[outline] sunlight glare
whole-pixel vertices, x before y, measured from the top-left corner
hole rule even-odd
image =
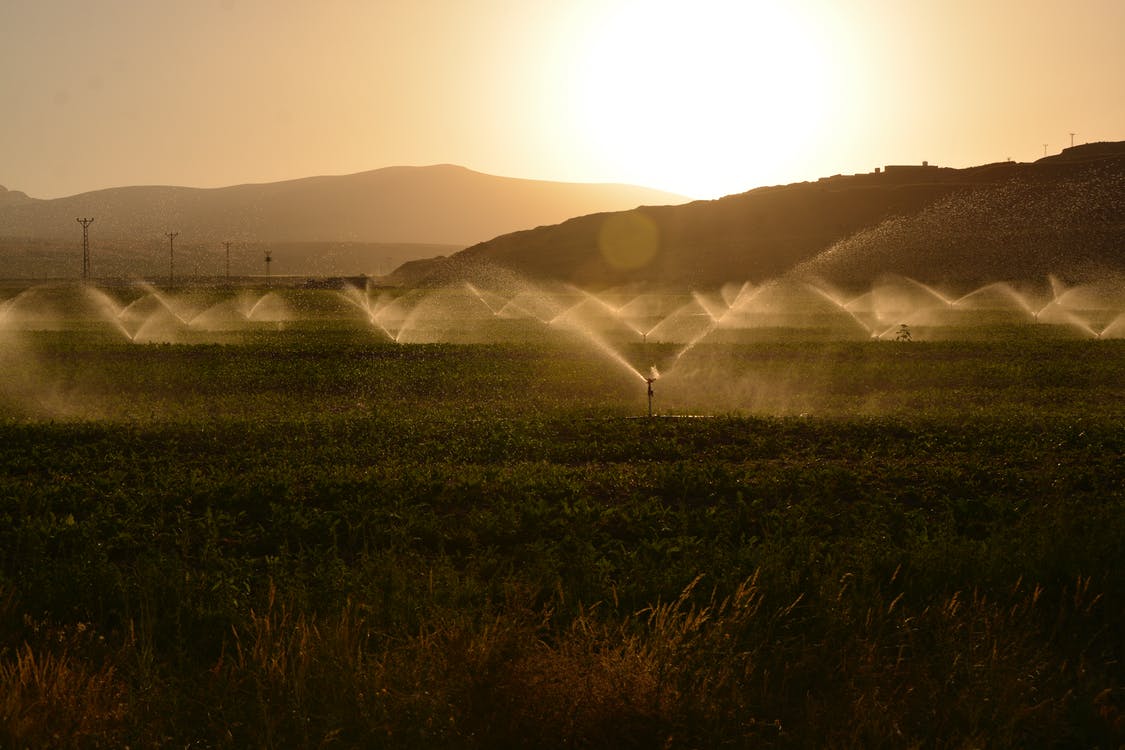
[[[681,2],[625,0],[598,18],[582,54],[572,93],[572,111],[580,137],[595,159],[642,183],[703,197],[743,191],[762,183],[757,180],[779,172],[815,139],[824,136],[824,119],[832,93],[826,47],[819,37],[821,24],[788,4],[730,0],[703,0],[689,5]]]

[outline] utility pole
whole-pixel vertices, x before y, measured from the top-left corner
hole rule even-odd
[[[230,281],[230,249],[231,241],[224,241],[223,244],[225,246],[226,254],[226,279],[229,284]]]
[[[178,236],[179,232],[173,232],[165,234],[169,238],[170,250],[170,278],[169,285],[174,287],[174,239]]]
[[[1074,146],[1074,137],[1077,133],[1072,132],[1068,135],[1070,135],[1070,145],[1072,149]]]
[[[88,230],[88,226],[93,223],[94,218],[76,218],[76,221],[82,225],[83,231],[83,284],[88,282],[90,262],[89,255]]]
[[[1048,144],[1044,143],[1043,146],[1043,152],[1045,158],[1047,156],[1047,152]]]
[[[267,250],[265,254],[266,273],[267,279],[267,286],[271,286],[270,279],[270,265],[272,260],[271,251]]]

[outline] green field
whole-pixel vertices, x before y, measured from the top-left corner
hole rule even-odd
[[[650,419],[644,380],[596,347],[565,340],[496,344],[396,344],[359,327],[307,325],[248,330],[229,343],[133,344],[100,328],[8,332],[0,344],[0,747],[950,747],[1119,747],[1125,737],[1125,340],[1060,339],[1028,326],[1003,328],[978,341],[812,341],[782,330],[755,342],[700,345],[669,369],[679,347],[631,342],[615,348],[635,368],[660,367]]]

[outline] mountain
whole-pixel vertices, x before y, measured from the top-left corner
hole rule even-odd
[[[583,285],[602,286],[641,281],[672,284],[717,285],[732,281],[761,281],[787,274],[814,276],[843,285],[864,284],[885,273],[899,273],[924,281],[971,282],[1043,277],[1049,273],[1078,281],[1125,270],[1125,142],[1080,145],[1032,163],[1005,162],[960,169],[923,165],[892,165],[867,174],[829,176],[818,181],[762,188],[716,200],[580,216],[556,225],[499,236],[444,259],[415,262],[398,269],[391,278],[399,284],[464,276],[497,266],[530,278],[562,280]]]
[[[0,207],[8,205],[15,205],[23,203],[30,200],[26,194],[20,191],[11,191],[0,184]]]
[[[599,211],[627,209],[650,202],[684,202],[684,197],[630,185],[570,183],[497,177],[449,164],[424,167],[392,167],[343,176],[322,176],[264,184],[252,184],[210,189],[162,186],[140,186],[106,189],[53,200],[33,199],[18,191],[0,190],[0,276],[9,275],[2,266],[13,257],[11,248],[34,247],[34,254],[65,250],[70,255],[82,243],[75,217],[95,217],[90,230],[92,256],[99,250],[127,256],[131,253],[152,255],[168,243],[164,233],[177,231],[176,249],[214,248],[224,240],[260,249],[285,242],[293,252],[292,263],[308,264],[319,259],[298,254],[300,246],[310,253],[325,243],[397,247],[391,255],[401,262],[407,245],[420,245],[416,257],[433,256],[435,248],[452,251],[514,230],[559,222],[569,217]],[[374,247],[368,255],[383,252]]]

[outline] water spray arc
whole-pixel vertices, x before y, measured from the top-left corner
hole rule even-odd
[[[631,383],[644,382],[646,408],[638,418],[661,419],[706,413],[715,408],[756,409],[763,403],[804,404],[811,396],[804,383],[768,383],[754,353],[762,342],[900,340],[927,341],[986,340],[1019,336],[1021,327],[1034,339],[1125,339],[1125,277],[1072,285],[999,281],[968,290],[942,290],[899,275],[876,283],[869,291],[836,289],[792,280],[726,290],[661,290],[663,308],[651,303],[657,292],[619,305],[626,292],[610,290],[596,300],[570,289],[521,281],[504,286],[467,284],[404,290],[372,286],[345,286],[340,292],[220,288],[205,284],[192,290],[190,282],[173,291],[150,283],[112,284],[105,292],[94,284],[36,284],[0,301],[0,333],[78,329],[103,331],[130,343],[226,343],[269,330],[290,328],[304,336],[312,327],[300,322],[316,320],[316,329],[346,330],[349,336],[370,329],[379,345],[442,344],[542,344],[560,356],[588,360],[596,381],[613,384],[608,394],[635,415],[639,407]],[[662,403],[655,404],[656,380],[662,380]],[[648,328],[659,313],[664,319]],[[635,322],[622,324],[622,314]]]

